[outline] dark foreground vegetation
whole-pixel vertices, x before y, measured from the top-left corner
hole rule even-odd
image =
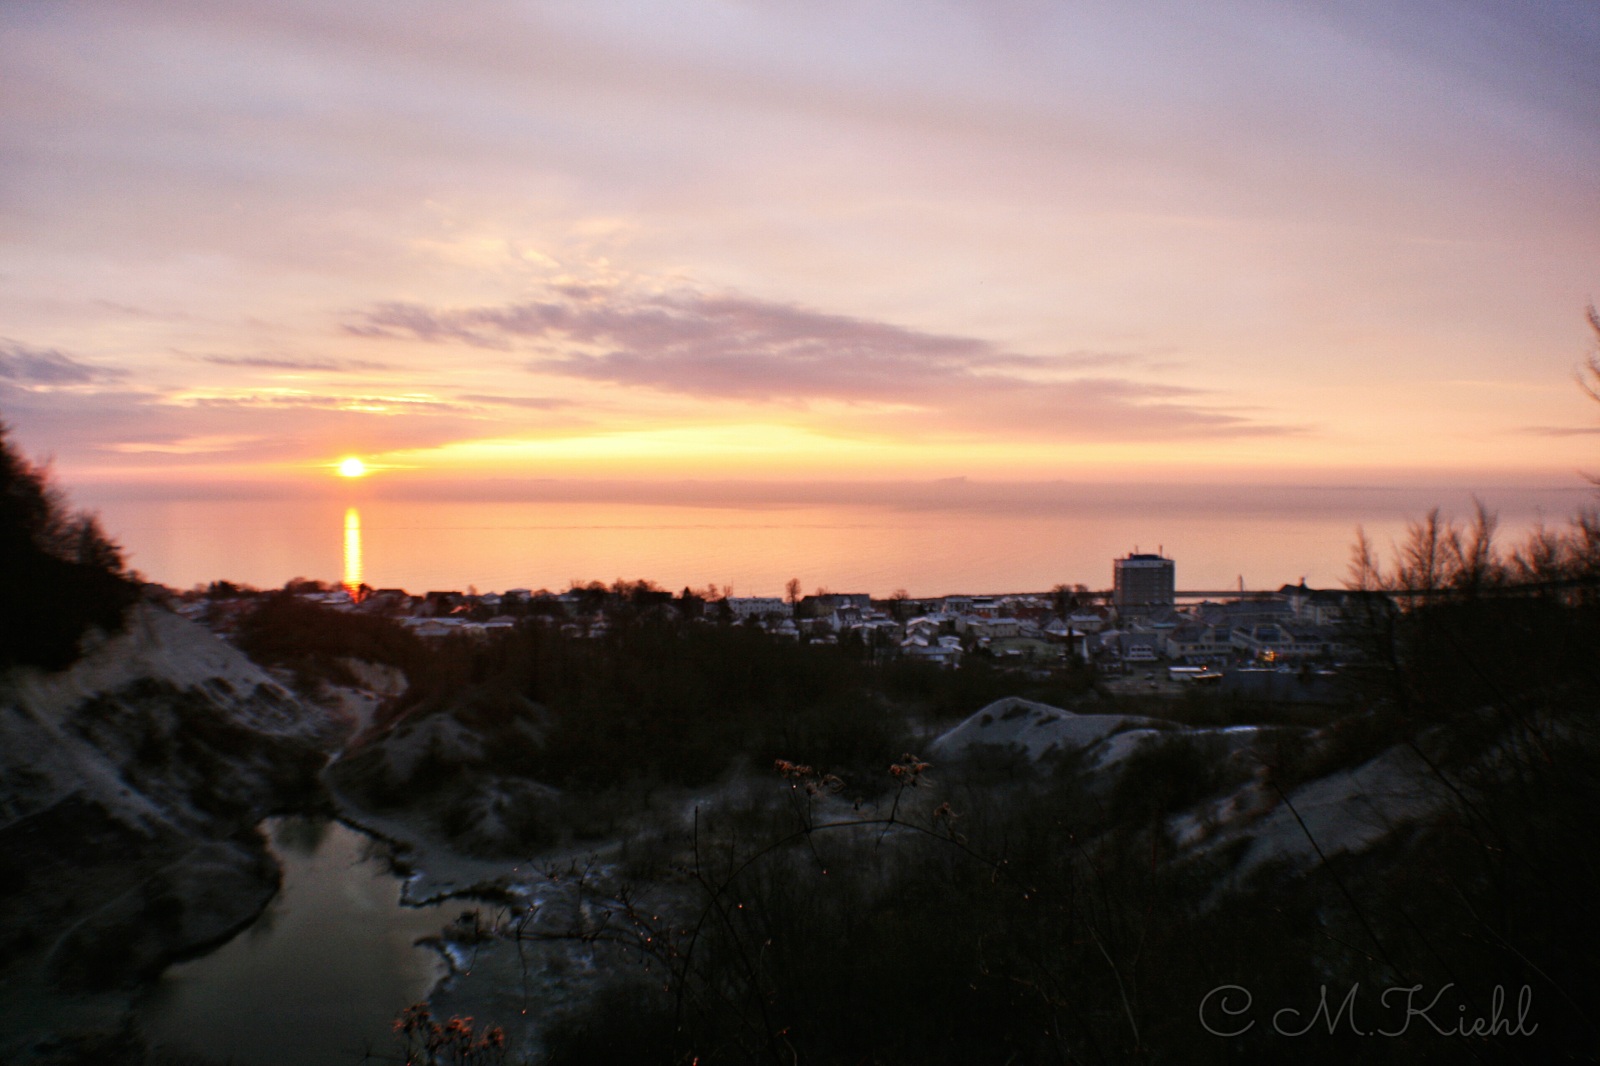
[[[1586,1062],[1600,1054],[1593,1004],[1600,1002],[1600,852],[1597,711],[1600,693],[1600,526],[1592,516],[1500,555],[1486,515],[1465,531],[1431,519],[1419,524],[1389,571],[1358,554],[1358,574],[1398,600],[1374,599],[1359,702],[1301,745],[1254,748],[1252,773],[1283,804],[1299,785],[1398,748],[1418,756],[1436,807],[1361,853],[1334,855],[1306,870],[1272,863],[1233,879],[1237,849],[1192,854],[1174,842],[1172,815],[1239,783],[1240,767],[1180,741],[1148,747],[1109,784],[1088,778],[1070,759],[1042,767],[1032,784],[1002,788],[968,768],[899,762],[891,813],[862,817],[827,800],[836,787],[818,768],[781,765],[789,789],[778,805],[706,818],[683,869],[700,903],[690,922],[666,922],[623,899],[628,924],[613,936],[639,953],[642,975],[551,1036],[552,1061],[567,1063],[1441,1062]]]
[[[0,667],[27,665],[57,670],[76,660],[80,640],[91,627],[110,632],[120,629],[125,609],[138,598],[137,585],[125,574],[120,548],[107,537],[93,513],[71,510],[62,491],[54,485],[46,468],[29,462],[10,444],[7,427],[0,422],[0,589],[4,590],[5,609],[0,612]]]

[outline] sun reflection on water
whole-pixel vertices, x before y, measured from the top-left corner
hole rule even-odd
[[[343,586],[354,599],[360,600],[360,590],[364,580],[363,573],[362,538],[360,513],[354,506],[346,510],[344,521],[343,572]]]

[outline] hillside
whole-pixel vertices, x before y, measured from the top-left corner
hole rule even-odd
[[[149,603],[132,608],[120,634],[91,636],[81,659],[63,671],[18,666],[0,675],[0,961],[0,1003],[22,988],[111,989],[151,976],[167,962],[218,942],[253,920],[276,889],[277,871],[254,828],[264,815],[317,801],[319,772],[340,726],[319,708],[302,703],[245,657],[204,629]],[[12,1042],[49,1019],[20,1018],[7,1010],[0,1031]]]

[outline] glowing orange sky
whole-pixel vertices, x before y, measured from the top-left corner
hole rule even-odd
[[[0,417],[74,482],[326,481],[345,455],[372,463],[374,478],[1079,479],[1325,478],[1441,470],[1455,479],[1568,478],[1593,467],[1599,411],[1572,380],[1594,341],[1582,314],[1600,286],[1599,8],[1570,0],[1510,12],[1487,1],[1412,0],[1342,12],[1268,3],[741,5],[484,4],[470,19],[444,7],[400,17],[379,3],[131,2],[9,6],[0,16],[3,225],[0,229]]]

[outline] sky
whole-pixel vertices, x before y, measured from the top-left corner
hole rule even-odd
[[[303,0],[12,0],[0,8],[0,420],[69,482],[225,491],[328,483],[340,458],[361,456],[375,479],[465,493],[511,480],[786,482],[1328,482],[1573,483],[1600,465],[1600,409],[1577,380],[1597,341],[1584,313],[1600,292],[1600,9],[1593,1],[1396,0],[1191,2],[732,0],[437,3]]]

